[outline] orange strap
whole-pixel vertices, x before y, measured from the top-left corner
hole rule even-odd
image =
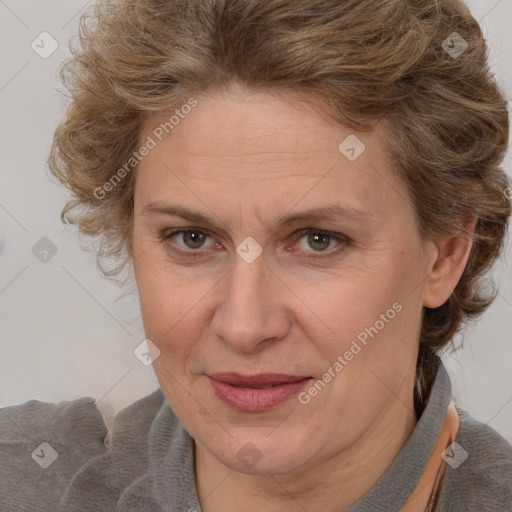
[[[427,509],[437,476],[441,468],[443,461],[442,454],[449,444],[455,440],[460,424],[459,418],[455,408],[453,400],[449,406],[442,426],[441,431],[431,456],[426,465],[424,471],[415,488],[400,511],[401,512],[422,512]]]

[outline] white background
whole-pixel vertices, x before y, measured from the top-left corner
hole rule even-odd
[[[116,302],[120,290],[100,276],[95,264],[95,255],[81,250],[74,228],[64,228],[59,217],[67,193],[49,178],[46,162],[53,132],[65,109],[66,102],[57,73],[58,66],[68,55],[68,39],[77,32],[79,15],[89,3],[83,0],[0,0],[1,65],[0,70],[0,328],[0,407],[24,402],[33,398],[46,401],[70,400],[86,395],[96,398],[103,409],[115,414],[119,409],[156,389],[158,385],[151,367],[145,367],[133,356],[133,350],[144,338],[136,292]],[[476,418],[491,425],[512,443],[512,279],[509,242],[505,259],[493,272],[500,284],[500,296],[476,326],[467,333],[463,350],[454,355],[444,357],[458,403]],[[508,98],[512,89],[512,2],[508,0],[474,0],[468,3],[481,24],[490,46],[490,61],[499,82]],[[48,59],[42,59],[31,47],[32,41],[43,31],[48,31],[60,46]],[[57,254],[45,264],[35,257],[31,248],[43,237],[48,237],[57,247]],[[510,153],[504,165],[510,169]]]

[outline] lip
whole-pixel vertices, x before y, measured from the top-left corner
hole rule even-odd
[[[239,411],[254,412],[263,411],[273,408],[294,396],[314,378],[310,376],[297,376],[281,374],[262,374],[245,376],[235,373],[218,373],[207,376],[218,398],[231,407]],[[274,387],[262,388],[255,388],[255,386],[270,386]]]

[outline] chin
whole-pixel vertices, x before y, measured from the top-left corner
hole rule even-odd
[[[262,454],[261,459],[256,462],[252,465],[243,461],[239,460],[237,452],[226,461],[221,461],[230,469],[239,473],[250,475],[276,475],[293,473],[298,471],[299,465],[302,465],[300,461],[290,458],[289,454],[274,453],[270,454]]]
[[[297,471],[308,463],[305,459],[304,450],[300,448],[301,442],[296,446],[285,442],[277,437],[271,440],[266,432],[254,436],[254,428],[253,435],[245,435],[241,441],[241,436],[234,439],[228,436],[224,443],[220,442],[216,446],[206,447],[219,461],[232,470],[243,474],[260,475],[274,475],[292,473]]]

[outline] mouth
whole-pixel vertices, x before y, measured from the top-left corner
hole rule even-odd
[[[293,397],[314,378],[310,376],[275,374],[242,375],[234,373],[217,373],[208,375],[209,380],[217,397],[232,408],[240,411],[255,412],[271,409]]]
[[[250,375],[243,375],[231,372],[209,374],[208,376],[213,379],[233,386],[251,388],[264,388],[301,381],[313,377],[302,375],[293,375],[273,373]]]

